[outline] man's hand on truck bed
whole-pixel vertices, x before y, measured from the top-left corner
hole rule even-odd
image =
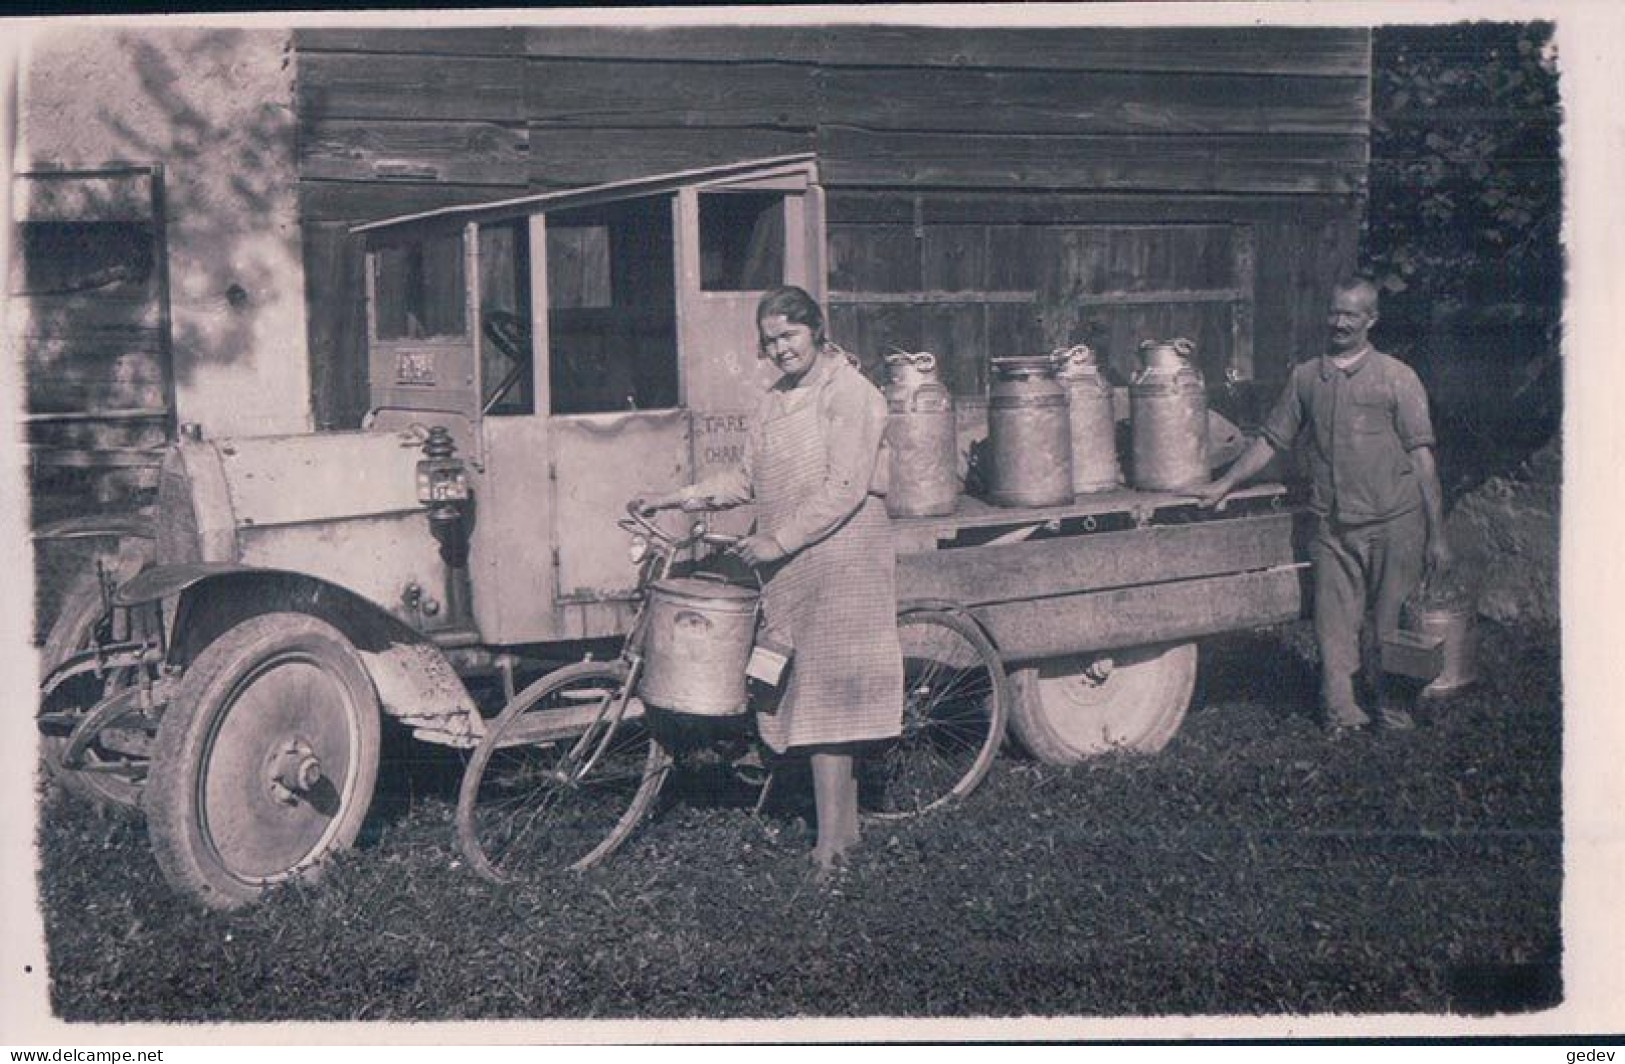
[[[1199,506],[1205,509],[1214,509],[1218,511],[1224,511],[1228,495],[1234,490],[1235,486],[1226,476],[1195,490],[1191,493],[1196,499]]]
[[[1262,471],[1274,456],[1274,448],[1267,437],[1259,436],[1251,441],[1247,448],[1224,475],[1207,486],[1192,493],[1202,508],[1214,508],[1222,511],[1226,497],[1237,487]]]

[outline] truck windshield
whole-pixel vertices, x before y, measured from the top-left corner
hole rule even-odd
[[[533,361],[530,308],[528,227],[524,219],[481,224],[478,237],[480,314],[483,337],[481,348],[483,388],[482,409],[491,417],[534,414]]]

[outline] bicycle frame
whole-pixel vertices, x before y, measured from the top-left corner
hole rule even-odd
[[[643,651],[652,586],[669,576],[673,561],[678,553],[702,541],[720,545],[734,542],[734,538],[708,534],[704,523],[696,523],[684,539],[673,538],[629,507],[627,517],[617,522],[618,526],[647,543],[651,554],[640,562],[640,573],[636,588],[637,607],[618,658],[626,665],[627,674],[611,713],[601,718],[596,739],[593,727],[584,732],[570,752],[569,759],[576,767],[570,779],[579,779],[593,769],[621,723],[638,685],[645,658]],[[597,745],[586,758],[579,757],[594,741]]]

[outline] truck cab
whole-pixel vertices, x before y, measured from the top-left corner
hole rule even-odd
[[[822,195],[812,155],[779,158],[416,214],[356,227],[365,244],[370,432],[409,433],[444,427],[466,469],[471,620],[481,642],[502,646],[616,634],[625,623],[633,575],[617,537],[603,534],[628,497],[667,490],[739,459],[748,415],[771,375],[758,357],[754,309],[763,291],[793,283],[823,299]],[[749,514],[733,514],[724,522],[742,527]]]

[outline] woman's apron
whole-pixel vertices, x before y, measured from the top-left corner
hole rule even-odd
[[[794,648],[787,687],[775,710],[757,714],[758,727],[764,741],[777,752],[799,746],[845,743],[894,737],[900,733],[903,696],[901,652],[896,630],[895,547],[883,500],[868,494],[862,506],[830,535],[802,549],[769,571],[762,598],[766,630]],[[783,394],[765,404],[754,468],[754,494],[760,531],[770,534],[825,478],[826,458],[819,398],[816,393],[792,398]]]

